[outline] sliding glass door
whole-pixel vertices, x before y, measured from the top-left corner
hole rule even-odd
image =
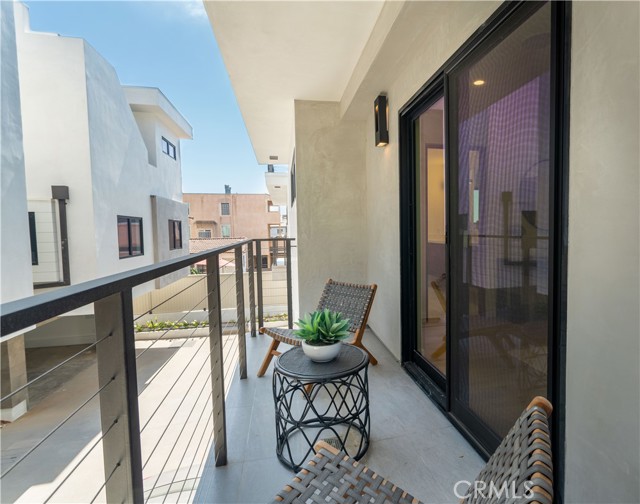
[[[546,395],[548,383],[547,361],[549,334],[549,296],[550,120],[550,72],[551,8],[547,3],[496,44],[490,44],[462,63],[449,75],[450,111],[451,167],[455,177],[455,202],[452,259],[452,279],[454,324],[452,398],[452,410],[468,420],[477,422],[497,439],[503,437],[526,404],[536,395]]]
[[[553,4],[530,3],[514,10],[504,22],[445,69],[401,115],[401,184],[403,208],[403,288],[414,292],[414,298],[403,297],[403,309],[410,322],[403,325],[404,341],[403,359],[444,408],[488,451],[492,451],[530,400],[537,395],[551,395],[553,375],[549,370],[550,344],[554,337],[553,299],[554,273],[551,260],[556,232],[552,225],[557,203],[554,164],[556,145],[553,134],[554,109]]]

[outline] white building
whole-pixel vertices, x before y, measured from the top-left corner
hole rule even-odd
[[[0,2],[0,74],[1,78],[0,107],[1,199],[2,205],[0,231],[0,304],[33,295],[33,284],[30,259],[29,235],[24,158],[22,135],[20,92],[18,79],[16,46],[13,7],[10,2]],[[26,369],[24,355],[24,335],[18,334],[5,337],[0,345],[1,360],[0,365],[1,376],[0,385],[2,397],[26,383]],[[25,412],[27,408],[27,395],[18,393],[1,405],[0,420],[11,421]]]
[[[82,282],[189,254],[188,205],[182,202],[180,139],[192,139],[192,127],[158,88],[122,86],[113,67],[83,39],[30,31],[28,8],[22,3],[2,2],[2,302],[21,298],[53,288]],[[87,306],[23,335],[25,347],[53,346],[91,342],[95,339],[92,306]],[[134,296],[166,284],[189,273],[185,270],[134,289]],[[19,366],[24,370],[24,346],[21,350],[5,354],[20,361]],[[3,349],[23,343],[21,336],[4,345]],[[3,351],[3,374],[8,369]]]

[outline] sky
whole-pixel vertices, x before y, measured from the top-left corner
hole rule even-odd
[[[56,32],[61,35],[83,38],[114,66],[122,84],[158,87],[190,123],[194,131],[194,140],[181,140],[183,192],[224,192],[224,184],[230,184],[234,193],[266,193],[264,174],[266,166],[258,165],[221,56],[205,11],[200,1],[193,0],[173,1],[28,1],[32,31]]]

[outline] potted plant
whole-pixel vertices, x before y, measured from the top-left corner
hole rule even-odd
[[[332,360],[339,354],[341,341],[349,337],[349,327],[350,321],[342,317],[342,314],[325,309],[316,311],[306,315],[295,324],[300,328],[294,331],[296,335],[302,339],[302,347],[305,354],[315,362],[327,362]]]

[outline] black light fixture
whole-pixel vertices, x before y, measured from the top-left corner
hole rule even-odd
[[[375,99],[374,104],[375,126],[375,144],[379,147],[387,145],[389,141],[388,126],[388,107],[386,95],[381,94]]]

